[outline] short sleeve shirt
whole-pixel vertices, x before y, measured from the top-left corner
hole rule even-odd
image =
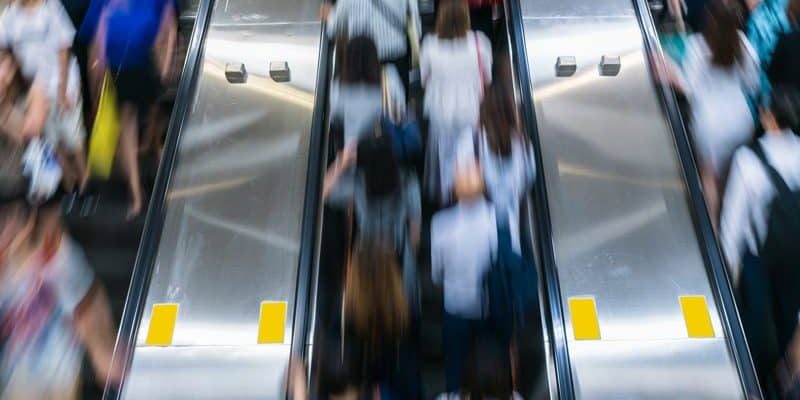
[[[56,92],[60,76],[59,65],[59,54],[61,50],[71,48],[75,34],[75,30],[66,11],[58,0],[44,0],[40,6],[35,8],[22,7],[17,3],[13,3],[8,6],[0,17],[0,48],[10,49],[13,53],[23,76],[30,81],[40,81],[47,89],[48,94],[52,97]],[[77,93],[78,76],[75,66],[70,66],[72,70],[69,75],[70,83],[68,87],[70,93]]]

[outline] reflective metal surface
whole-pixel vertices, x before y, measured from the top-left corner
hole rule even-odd
[[[568,347],[576,397],[588,399],[736,399],[744,395],[720,319],[689,208],[685,184],[672,133],[661,108],[646,61],[642,35],[630,0],[601,0],[590,2],[574,0],[522,0],[527,57],[529,62],[553,234],[553,243],[566,319]],[[596,299],[601,341],[574,341],[566,299],[575,296],[592,296]],[[708,301],[714,338],[689,340],[678,297],[684,295],[703,295]],[[559,56],[575,55],[578,69],[572,77],[556,77],[555,64]],[[620,57],[620,70],[616,76],[601,76],[599,65],[603,56]]]
[[[318,1],[275,2],[222,0],[215,3],[205,45],[203,63],[197,90],[181,140],[176,166],[169,185],[166,217],[123,397],[127,399],[276,399],[284,397],[282,379],[290,353],[300,235],[319,48]],[[171,347],[146,347],[144,343],[153,303],[178,303],[180,307]],[[257,344],[260,302],[265,301],[288,301],[284,344]],[[291,82],[279,83],[269,77],[270,60],[286,61],[292,68]],[[247,65],[247,83],[231,84],[225,78],[225,65],[238,62]]]

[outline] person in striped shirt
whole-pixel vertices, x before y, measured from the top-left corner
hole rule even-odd
[[[410,63],[408,29],[409,24],[417,32],[421,32],[421,23],[417,0],[338,0],[335,5],[325,1],[321,7],[321,18],[327,25],[326,32],[332,38],[342,35],[353,37],[363,35],[371,38],[377,47],[379,60],[383,64],[394,64],[400,75],[407,94],[408,90]]]

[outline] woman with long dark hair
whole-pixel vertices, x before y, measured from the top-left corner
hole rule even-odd
[[[425,88],[424,111],[430,122],[428,145],[426,152],[425,179],[426,193],[437,202],[448,205],[452,199],[456,147],[465,131],[474,131],[477,127],[484,88],[492,79],[492,49],[490,41],[482,32],[472,31],[468,7],[466,1],[444,1],[439,4],[435,33],[426,36],[422,44],[420,62],[422,84]]]
[[[376,132],[361,140],[357,146],[346,147],[327,171],[323,188],[323,196],[329,204],[340,208],[353,207],[358,240],[385,243],[392,249],[399,258],[402,267],[404,280],[412,305],[418,302],[417,294],[416,251],[419,242],[421,222],[421,204],[419,184],[416,175],[407,171],[402,171],[394,155],[391,138]]]
[[[478,155],[488,197],[500,212],[508,215],[514,251],[521,252],[518,226],[521,202],[535,180],[536,168],[532,145],[520,131],[514,98],[509,85],[504,82],[495,82],[487,89],[481,107],[481,126],[477,140]]]
[[[347,44],[340,76],[338,81],[331,86],[331,112],[334,119],[339,119],[343,125],[345,146],[357,143],[360,139],[372,131],[382,111],[381,70],[376,47],[372,40],[366,36],[358,36],[350,39]]]
[[[758,60],[746,37],[739,30],[741,23],[741,14],[735,6],[719,0],[708,2],[707,21],[703,32],[690,38],[683,72],[685,81],[681,85],[689,100],[691,111],[690,129],[694,137],[707,204],[715,225],[718,217],[720,192],[734,152],[738,147],[750,141],[755,127],[754,118],[749,104],[751,98],[757,94],[760,86],[760,72]]]

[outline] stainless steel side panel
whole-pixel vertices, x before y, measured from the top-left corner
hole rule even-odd
[[[122,393],[125,399],[276,399],[284,397],[282,380],[290,352],[302,212],[320,43],[319,2],[310,0],[283,2],[219,0],[215,5],[206,41],[197,91],[180,144],[177,163],[169,187],[166,217],[130,370]],[[288,305],[284,344],[256,344],[261,301],[287,301]],[[171,347],[150,347],[145,344],[153,303],[179,303],[179,310]],[[269,78],[269,61],[287,61],[291,71],[291,82],[278,84]],[[226,63],[245,63],[249,78],[245,84],[230,84],[224,74]]]
[[[529,63],[552,222],[555,255],[566,316],[568,347],[577,399],[743,399],[743,392],[719,316],[690,213],[687,193],[673,135],[662,110],[647,65],[642,34],[630,0],[521,0],[527,51]],[[574,340],[568,298],[576,296],[592,296],[596,299],[601,341]],[[707,299],[715,336],[708,339],[689,339],[679,300],[682,295],[703,295]],[[559,56],[576,56],[579,69],[573,77],[556,78],[555,65]],[[617,76],[600,76],[598,65],[603,56],[621,56],[621,70]]]

